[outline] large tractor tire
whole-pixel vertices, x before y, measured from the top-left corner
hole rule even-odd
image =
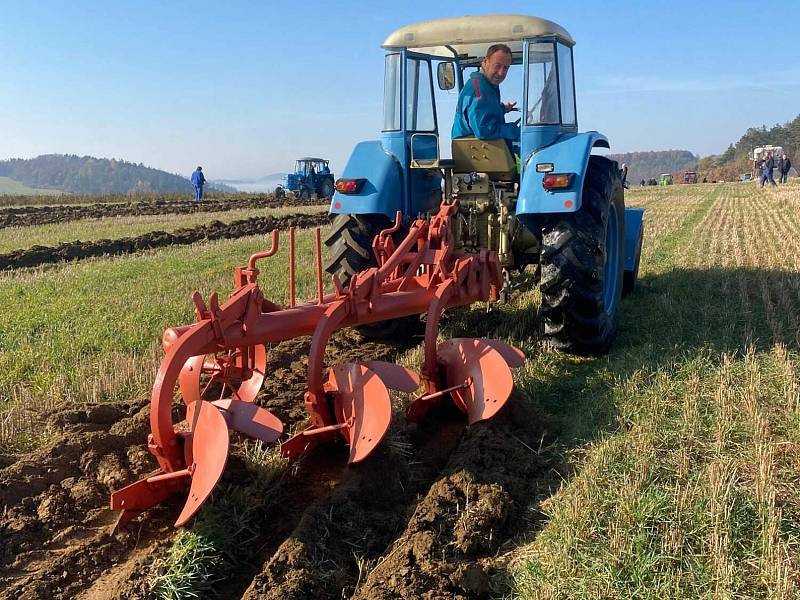
[[[590,156],[580,210],[554,217],[544,226],[541,260],[541,316],[544,340],[552,347],[580,355],[595,355],[607,352],[617,333],[623,284],[624,256],[624,193],[616,163],[602,156]]]
[[[329,260],[325,267],[330,274],[337,274],[342,284],[346,286],[353,274],[372,266],[377,266],[372,250],[372,240],[380,231],[389,227],[390,223],[389,219],[383,215],[358,215],[340,214],[334,218],[330,232],[324,243],[329,247]]]
[[[377,265],[372,249],[373,238],[382,230],[392,226],[390,219],[384,215],[358,215],[340,214],[334,218],[330,232],[324,243],[329,247],[329,259],[325,266],[329,273],[337,275],[345,288],[355,273]],[[422,322],[418,316],[410,316],[357,327],[358,331],[367,339],[382,339],[395,338],[399,335],[412,336],[419,332]],[[395,240],[398,244],[404,234],[401,228]]]
[[[328,179],[323,180],[320,186],[320,197],[329,200],[332,198],[334,191],[334,185],[333,180],[328,178]]]
[[[286,195],[285,191],[282,186],[278,186],[275,191],[275,197],[278,199],[283,199]]]
[[[304,201],[308,201],[309,200],[311,196],[311,192],[309,188],[306,185],[302,186],[299,192],[299,196],[300,200]]]

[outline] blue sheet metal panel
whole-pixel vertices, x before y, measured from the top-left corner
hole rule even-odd
[[[344,194],[335,192],[331,202],[330,212],[336,214],[384,214],[394,219],[397,210],[402,210],[402,172],[399,161],[390,153],[386,151],[380,141],[365,141],[356,145],[341,176],[345,179],[365,178],[366,181],[358,194]]]
[[[394,218],[397,210],[400,210],[405,215],[409,214],[410,207],[408,167],[409,158],[408,135],[406,131],[402,130],[400,131],[382,132],[381,137],[381,144],[384,151],[393,157],[399,169],[400,185],[399,193],[394,200],[394,208],[390,207],[391,217]]]
[[[437,212],[442,202],[442,178],[436,171],[424,169],[414,169],[411,173],[411,185],[413,191],[411,195],[411,206],[407,214],[414,219],[420,214]]]
[[[581,205],[583,184],[591,150],[595,146],[608,147],[608,139],[595,131],[576,134],[564,134],[553,144],[532,153],[525,161],[516,212],[522,214],[563,213],[577,211]],[[553,173],[574,173],[575,177],[572,186],[566,190],[548,191],[543,188],[542,183],[545,173],[536,172],[536,164],[553,163]]]
[[[523,160],[537,151],[554,143],[564,134],[560,125],[540,125],[536,126],[523,126],[521,130],[521,140],[520,156]],[[571,131],[565,135],[575,135]]]
[[[442,200],[442,178],[438,169],[412,169],[409,165],[410,208],[407,214],[413,218],[420,214],[437,212]],[[438,141],[431,136],[416,136],[415,141],[415,150],[420,156],[430,158],[438,158]]]
[[[639,239],[643,234],[644,216],[645,208],[625,208],[625,263],[624,267],[626,271],[633,271],[635,265]]]

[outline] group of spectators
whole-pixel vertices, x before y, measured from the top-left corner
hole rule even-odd
[[[773,172],[776,166],[774,158],[771,152],[768,151],[763,154],[761,158],[757,160],[756,169],[760,174],[760,186],[762,189],[768,181],[774,187],[778,187],[773,176]],[[791,161],[785,152],[780,159],[778,165],[780,175],[779,179],[780,183],[786,183],[791,166]]]

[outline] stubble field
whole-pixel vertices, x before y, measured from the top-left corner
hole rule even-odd
[[[266,244],[265,235],[195,241],[114,256],[97,256],[0,272],[0,537],[0,598],[181,598],[185,597],[264,598],[796,598],[800,591],[800,185],[795,181],[774,191],[743,184],[673,186],[630,190],[626,203],[648,209],[638,289],[624,301],[621,333],[610,355],[586,360],[545,350],[537,338],[538,291],[519,293],[509,305],[453,312],[443,325],[442,337],[493,335],[523,348],[529,360],[515,374],[516,392],[498,418],[466,429],[458,412],[443,410],[415,429],[401,420],[405,397],[398,397],[390,436],[366,463],[347,468],[342,447],[323,448],[293,466],[285,464],[273,449],[238,440],[221,487],[189,528],[173,530],[181,499],[149,511],[123,531],[109,535],[108,494],[155,467],[146,447],[149,392],[160,357],[160,337],[165,327],[192,322],[191,292],[231,291],[231,269]],[[306,338],[271,347],[268,379],[257,401],[281,418],[289,429],[303,420]],[[419,339],[390,343],[369,342],[346,330],[333,338],[327,362],[380,358],[416,368],[420,361]],[[93,240],[91,231],[111,231],[110,236],[146,234],[148,225],[100,219],[71,222],[68,235]],[[280,304],[287,296],[285,249],[261,266],[264,296]],[[4,248],[19,250],[30,240],[65,241],[53,224],[0,230]],[[299,232],[299,297],[313,296],[312,229]]]

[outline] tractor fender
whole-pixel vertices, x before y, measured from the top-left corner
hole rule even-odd
[[[592,148],[597,147],[610,148],[608,140],[603,134],[593,131],[583,133],[562,135],[555,143],[533,152],[525,159],[516,211],[516,215],[525,214],[562,213],[574,212],[580,209],[585,176]],[[552,191],[545,190],[542,183],[546,173],[537,171],[537,165],[553,164],[552,173],[574,173],[572,185],[568,189]]]
[[[341,178],[346,179],[366,179],[359,192],[346,194],[336,191],[333,196],[330,207],[330,214],[385,214],[393,220],[398,210],[402,210],[402,170],[398,159],[383,148],[380,141],[364,141],[356,145],[346,165]]]

